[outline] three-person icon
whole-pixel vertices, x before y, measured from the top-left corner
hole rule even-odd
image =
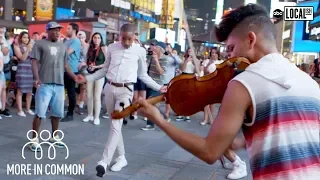
[[[63,131],[59,130],[54,131],[52,135],[49,130],[42,130],[39,135],[35,130],[29,130],[27,133],[27,139],[30,141],[24,145],[22,149],[22,158],[25,159],[26,159],[24,152],[26,146],[36,142],[34,142],[31,140],[35,138],[30,138],[29,136],[30,132],[32,134],[34,132],[36,140],[39,136],[42,142],[38,144],[37,144],[35,152],[35,157],[38,161],[39,160],[43,158],[43,149],[42,145],[44,144],[48,144],[49,145],[48,152],[48,157],[51,161],[52,160],[56,158],[56,152],[55,145],[59,143],[59,144],[63,144],[66,149],[66,153],[67,153],[65,158],[66,160],[69,156],[69,151],[68,146],[64,143],[62,141],[64,137],[64,135]],[[49,142],[49,141],[51,137],[55,140],[54,143]],[[58,134],[59,133],[61,134],[61,138],[54,135]],[[48,137],[44,137],[44,133],[48,133]],[[40,152],[40,156],[39,157],[38,152]],[[51,152],[51,151],[53,151],[52,155]]]

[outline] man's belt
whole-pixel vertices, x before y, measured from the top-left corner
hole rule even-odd
[[[117,83],[109,81],[108,82],[109,84],[114,86],[117,87],[125,87],[135,84],[133,83]]]
[[[125,87],[130,91],[132,92],[133,90],[128,86],[135,84],[133,83],[118,83],[112,82],[108,80],[107,83],[113,86],[118,87]]]

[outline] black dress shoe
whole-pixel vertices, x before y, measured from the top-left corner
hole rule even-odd
[[[105,173],[105,168],[101,165],[97,165],[96,167],[97,175],[96,173],[97,176],[102,178]]]

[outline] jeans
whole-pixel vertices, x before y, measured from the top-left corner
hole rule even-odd
[[[66,88],[69,101],[68,111],[67,115],[69,116],[73,116],[74,111],[76,104],[76,84],[74,80],[65,72],[64,77],[65,88]]]
[[[148,98],[157,96],[161,95],[161,92],[153,90],[154,89],[147,88],[146,91],[146,97]],[[154,126],[154,123],[152,121],[148,120],[147,121],[147,125]]]
[[[51,116],[59,118],[63,118],[64,114],[64,87],[63,85],[49,84],[41,84],[41,86],[37,89],[35,97],[35,113],[38,117],[42,118],[46,118],[46,115],[47,111],[49,105],[50,107]]]

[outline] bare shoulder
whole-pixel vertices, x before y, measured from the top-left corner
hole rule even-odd
[[[243,83],[237,80],[231,80],[228,85],[226,92],[225,91],[224,99],[230,101],[234,102],[238,102],[240,104],[247,105],[245,106],[250,106],[251,104],[251,97],[248,90],[247,89]]]

